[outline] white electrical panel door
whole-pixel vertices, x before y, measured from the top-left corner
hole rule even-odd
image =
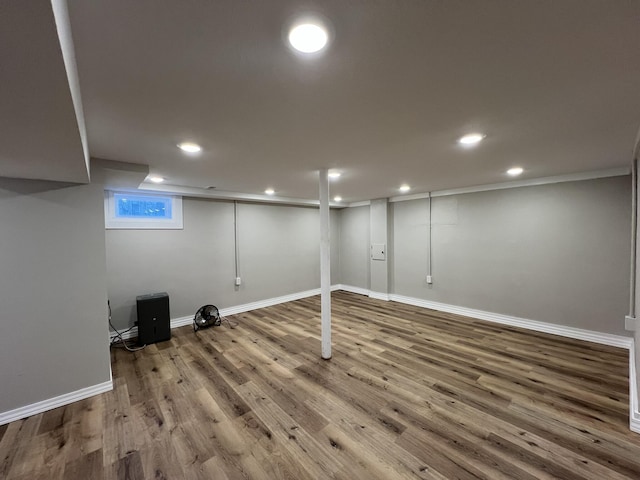
[[[386,258],[386,245],[384,244],[372,244],[371,247],[371,256],[372,260],[380,260],[384,261]]]

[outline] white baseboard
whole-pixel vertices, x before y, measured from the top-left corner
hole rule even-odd
[[[632,342],[629,353],[629,383],[630,395],[629,394],[630,401],[630,429],[636,433],[640,433],[640,415],[638,393],[638,386],[636,373],[635,350],[635,344]]]
[[[629,349],[633,341],[631,337],[600,332],[527,319],[474,309],[462,307],[399,295],[391,294],[390,300],[421,307],[465,316],[511,326],[519,327],[540,332],[548,333],[575,339],[588,341],[611,346]]]
[[[223,308],[219,311],[221,316],[226,316],[233,315],[297,300],[321,294],[320,288],[318,288],[286,295],[235,306]],[[193,315],[171,319],[170,324],[171,329],[193,324]],[[128,339],[137,337],[138,328],[134,327],[129,331],[122,335],[123,339]],[[341,290],[341,285],[331,285],[331,291]],[[113,339],[116,335],[115,331],[110,331],[110,339]]]
[[[137,332],[138,330],[136,325],[132,329],[122,333],[121,334],[122,339],[128,339],[135,338],[138,336]],[[116,332],[110,329],[109,333],[109,337],[110,341],[117,336]]]
[[[336,284],[336,290],[340,290],[345,291],[352,293],[368,296],[370,295],[370,290],[364,288],[347,285],[342,284],[338,284],[337,286]]]
[[[386,301],[390,301],[390,295],[387,293],[369,291],[369,297],[375,299]]]
[[[223,308],[219,311],[222,316],[233,315],[257,309],[263,308],[309,297],[322,294],[320,288],[304,291],[286,295],[258,301],[231,307]]]
[[[347,285],[339,284],[339,289],[346,291],[384,300],[388,300],[434,310],[451,313],[488,321],[527,329],[540,332],[553,334],[575,339],[588,341],[626,349],[630,349],[633,343],[633,338],[624,336],[566,326],[516,317],[463,307],[394,294],[387,295],[361,288]]]
[[[170,328],[172,329],[188,325],[192,325],[193,323],[194,316],[190,315],[189,316],[174,318],[176,319],[171,319],[170,324]]]
[[[78,390],[55,397],[42,401],[14,409],[6,412],[0,413],[0,425],[2,425],[34,415],[42,413],[52,409],[73,403],[96,395],[113,390],[113,382],[110,380],[105,382]]]
[[[470,317],[493,322],[561,336],[629,349],[633,342],[634,338],[589,330],[532,320],[490,312],[399,295],[374,292],[367,289],[341,284],[331,286],[332,291],[341,290],[362,295],[381,300],[389,300],[411,305]],[[319,288],[291,294],[220,309],[220,315],[225,316],[233,315],[313,296],[321,294]],[[193,316],[185,316],[171,319],[171,329],[193,324]],[[134,328],[122,336],[126,339],[137,337],[137,327]],[[115,332],[110,332],[111,339],[115,336]]]

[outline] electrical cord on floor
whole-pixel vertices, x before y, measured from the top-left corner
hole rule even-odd
[[[220,317],[221,321],[221,326],[226,320],[228,328],[233,329],[235,329],[239,324],[239,322],[234,320],[233,321],[228,319],[228,318],[222,316]]]
[[[111,319],[111,308],[108,300],[108,321],[111,328],[115,333],[110,342],[110,347],[119,348],[123,348],[130,352],[135,352],[144,349],[146,345],[139,347],[134,347],[126,342],[123,335],[131,331],[135,327],[133,326],[123,331],[118,331],[113,325]]]

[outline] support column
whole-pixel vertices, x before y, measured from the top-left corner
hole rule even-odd
[[[332,355],[331,352],[331,280],[330,267],[331,263],[330,258],[330,221],[328,169],[322,169],[319,173],[319,191],[320,213],[320,260],[321,282],[321,334],[322,350],[321,355],[323,359],[330,359]]]

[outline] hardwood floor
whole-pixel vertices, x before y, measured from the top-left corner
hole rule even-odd
[[[628,430],[628,354],[625,350],[508,327],[337,291],[333,302],[333,357],[329,362],[319,359],[319,296],[230,317],[240,323],[234,330],[225,326],[196,333],[189,327],[177,328],[171,341],[153,345],[136,354],[113,350],[114,391],[0,427],[0,479],[346,479],[549,479],[640,479],[640,436]]]

